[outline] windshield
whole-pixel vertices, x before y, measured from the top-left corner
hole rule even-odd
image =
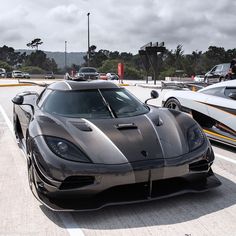
[[[67,91],[52,91],[45,101],[42,107],[43,110],[49,113],[54,114],[70,117],[84,118],[89,119],[99,119],[128,117],[135,116],[147,113],[150,110],[126,90],[121,88],[116,89],[89,90]]]
[[[79,73],[95,73],[98,71],[94,68],[81,68],[79,71]]]

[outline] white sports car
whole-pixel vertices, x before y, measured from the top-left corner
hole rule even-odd
[[[162,106],[169,108],[186,112],[190,114],[203,128],[205,132],[209,138],[232,146],[236,146],[236,80],[230,80],[232,81],[227,81],[208,86],[195,92],[193,91],[170,91],[165,94],[162,102]]]

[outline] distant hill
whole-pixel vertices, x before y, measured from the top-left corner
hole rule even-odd
[[[83,63],[84,63],[83,55],[84,56],[87,54],[84,52],[67,52],[67,66],[71,66],[73,64],[79,65]],[[54,52],[44,51],[44,53],[46,53],[48,58],[53,58],[57,64],[58,66],[58,68],[64,68],[65,66],[65,53],[63,52]],[[27,55],[31,54],[31,53],[36,50],[20,49],[14,51],[18,52],[22,52],[20,53],[26,52]]]

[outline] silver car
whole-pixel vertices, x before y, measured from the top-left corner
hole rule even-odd
[[[209,71],[205,74],[204,81],[206,83],[211,84],[224,81],[227,77],[227,75],[229,72],[230,67],[230,63],[222,63],[224,64],[220,64],[216,65]]]

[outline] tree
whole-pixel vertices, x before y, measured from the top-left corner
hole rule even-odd
[[[39,50],[34,52],[27,56],[25,65],[28,66],[34,66],[39,67],[47,71],[57,71],[57,65],[54,59],[51,59],[47,58],[47,56],[43,51]]]
[[[208,70],[214,66],[214,65],[223,63],[228,62],[227,60],[226,53],[223,47],[210,46],[208,49],[209,50],[205,52],[205,65],[207,70]]]
[[[36,48],[37,52],[38,50],[38,46],[42,44],[43,44],[43,43],[40,38],[36,38],[34,39],[30,42],[26,44],[27,47]]]
[[[178,70],[183,69],[182,62],[184,52],[182,48],[184,47],[182,45],[178,45],[175,51],[174,50],[175,64],[176,70]]]
[[[5,62],[12,66],[15,66],[19,64],[23,63],[24,60],[26,55],[24,53],[22,54],[19,52],[15,52],[14,48],[10,47],[8,47],[5,45],[2,47],[0,47],[0,60]]]
[[[0,61],[0,68],[3,68],[7,71],[11,71],[12,69],[12,67],[7,63],[3,61]]]

